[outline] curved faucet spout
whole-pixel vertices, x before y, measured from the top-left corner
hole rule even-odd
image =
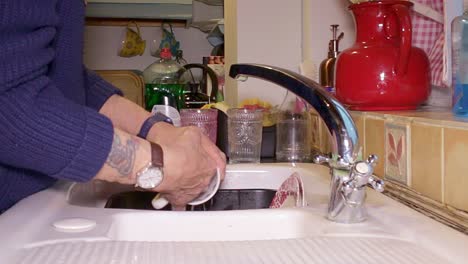
[[[316,110],[325,123],[332,138],[332,162],[339,162],[330,166],[334,167],[346,167],[351,164],[356,160],[359,151],[357,130],[350,115],[341,103],[340,103],[321,86],[317,83],[297,73],[281,68],[257,64],[233,64],[230,68],[230,77],[238,79],[251,76],[269,81],[285,88],[306,101]]]
[[[318,113],[325,123],[331,136],[333,154],[331,158],[321,156],[315,157],[314,163],[327,163],[331,168],[331,191],[327,216],[330,220],[343,223],[354,223],[364,221],[366,217],[364,202],[366,195],[366,186],[370,186],[379,192],[383,191],[384,182],[373,175],[374,167],[377,161],[377,157],[371,154],[366,161],[358,161],[359,148],[357,131],[349,112],[339,102],[317,83],[299,74],[283,69],[266,65],[252,64],[233,64],[230,69],[230,76],[239,80],[244,80],[250,76],[266,80],[281,86],[308,102]]]

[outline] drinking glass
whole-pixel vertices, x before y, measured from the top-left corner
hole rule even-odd
[[[227,111],[228,119],[228,135],[229,163],[259,163],[261,154],[262,132],[263,111],[255,109],[236,108],[232,108]]]
[[[208,136],[211,141],[216,144],[217,130],[217,121],[218,109],[180,109],[181,126],[195,126],[200,128],[204,134]]]
[[[308,112],[296,113],[288,111],[280,113],[277,118],[276,151],[276,161],[299,162],[309,161],[311,157],[312,135],[312,125],[310,115]]]

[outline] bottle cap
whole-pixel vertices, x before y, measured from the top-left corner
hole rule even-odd
[[[172,55],[170,49],[168,48],[162,48],[160,53],[160,57],[163,59],[171,59]]]

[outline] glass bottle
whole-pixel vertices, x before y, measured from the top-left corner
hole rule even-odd
[[[455,18],[451,24],[451,32],[452,64],[452,110],[453,114],[457,116],[468,117],[468,10],[461,15]]]
[[[145,106],[146,110],[151,111],[154,105],[166,105],[171,106],[179,110],[183,108],[184,102],[184,96],[185,84],[180,78],[185,71],[185,69],[174,60],[172,59],[172,55],[169,48],[162,48],[160,54],[160,60],[157,61],[148,66],[143,72],[143,76],[145,84]]]

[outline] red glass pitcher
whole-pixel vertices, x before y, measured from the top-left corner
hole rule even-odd
[[[430,68],[427,56],[423,50],[412,46],[412,28],[410,16],[410,9],[413,4],[409,1],[374,1],[350,5],[349,9],[352,11],[356,24],[356,41],[352,47],[343,51],[336,60],[336,95],[339,100],[353,110],[403,110],[414,109],[428,98],[430,83]]]

